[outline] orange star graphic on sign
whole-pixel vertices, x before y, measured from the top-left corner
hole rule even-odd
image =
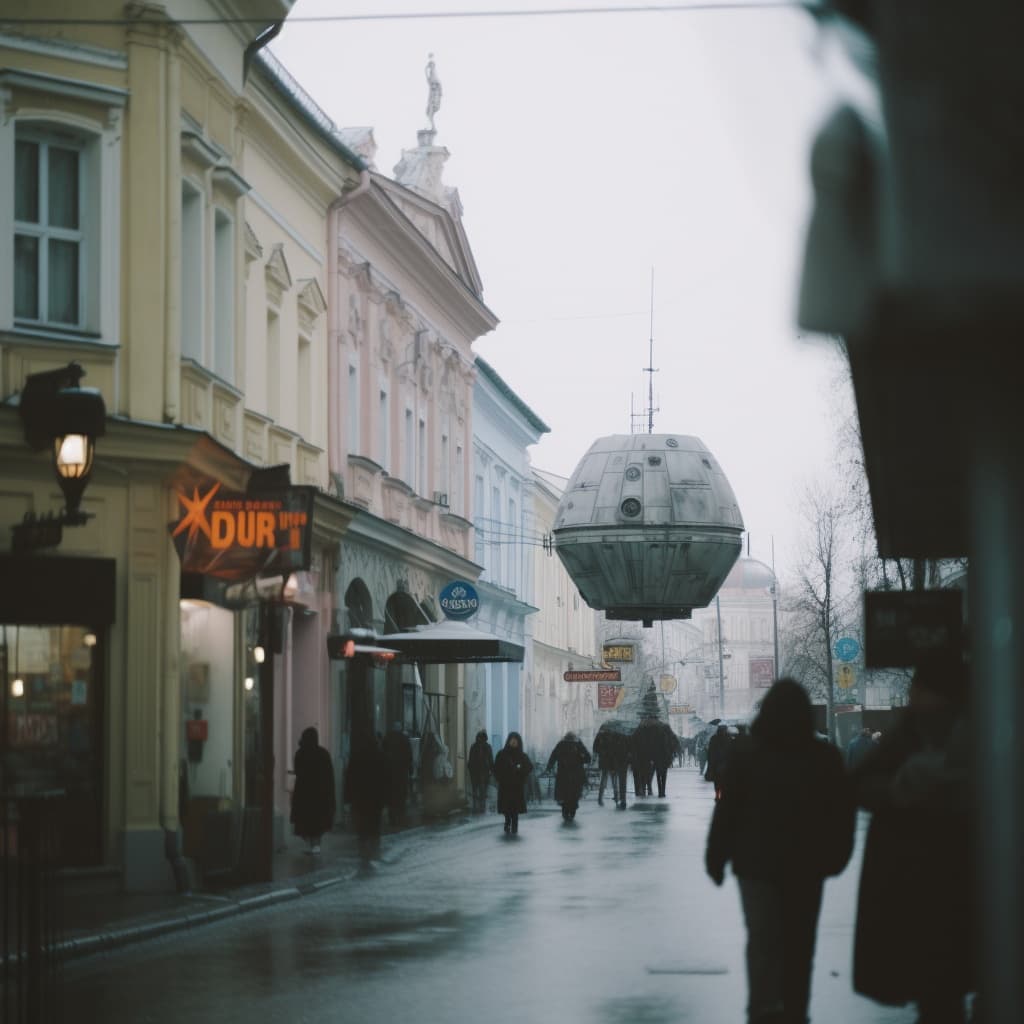
[[[172,536],[176,536],[187,528],[189,532],[189,541],[193,540],[199,532],[203,532],[208,539],[212,539],[210,528],[206,515],[206,510],[210,501],[221,486],[217,481],[205,496],[200,497],[198,487],[194,487],[191,499],[181,492],[177,492],[178,499],[186,511],[186,513],[176,527]]]

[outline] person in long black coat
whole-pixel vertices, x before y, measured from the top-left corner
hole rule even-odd
[[[389,796],[389,764],[386,756],[375,738],[367,734],[354,733],[352,740],[352,751],[345,771],[343,788],[344,802],[351,806],[353,824],[358,840],[359,855],[365,867],[379,858],[382,815]]]
[[[557,766],[554,797],[556,802],[561,805],[563,820],[569,821],[575,818],[586,779],[586,766],[591,762],[591,754],[575,734],[570,731],[554,748],[546,766],[549,772]]]
[[[505,816],[504,828],[505,834],[517,834],[519,815],[527,812],[525,793],[526,781],[533,769],[533,765],[524,748],[522,738],[518,732],[509,732],[505,745],[495,758],[494,772],[498,785],[497,812]]]
[[[703,777],[714,784],[716,801],[721,798],[722,787],[725,771],[731,750],[732,740],[729,734],[728,727],[724,724],[720,724],[713,735],[709,739],[707,747],[707,765]]]
[[[706,849],[706,872],[720,886],[729,861],[738,880],[747,928],[748,1019],[753,1024],[803,1024],[807,1018],[813,958],[824,879],[844,870],[853,848],[855,813],[852,791],[839,750],[815,738],[813,710],[805,689],[792,679],[780,679],[768,691],[749,735],[733,742],[720,799],[715,806]]]
[[[598,803],[603,805],[603,796],[609,775],[612,780],[613,799],[619,809],[626,809],[626,783],[629,761],[629,737],[617,727],[604,723],[599,728],[593,744],[594,753],[598,756],[602,773],[599,788]]]
[[[467,765],[471,783],[473,812],[479,814],[485,812],[488,786],[494,769],[494,758],[486,729],[480,729],[477,734],[468,754]]]
[[[328,751],[319,745],[316,727],[308,727],[302,732],[294,760],[295,783],[292,794],[290,818],[295,834],[308,841],[310,854],[319,854],[322,836],[332,828],[336,809],[336,797],[333,765]]]
[[[634,742],[638,748],[644,751],[643,757],[652,767],[657,779],[659,798],[666,797],[667,772],[680,750],[679,739],[669,725],[657,719],[644,719],[634,733]],[[650,785],[648,781],[648,793],[650,793]]]
[[[401,723],[396,721],[385,736],[381,745],[388,762],[388,812],[390,825],[395,826],[404,824],[406,817],[406,808],[413,768],[413,753],[410,740],[402,730]]]
[[[918,666],[911,686],[909,705],[895,725],[886,731],[876,749],[867,754],[852,776],[858,803],[872,813],[862,862],[854,951],[854,990],[879,1002],[896,1006],[915,1001],[922,1022],[963,1022],[966,995],[976,989],[976,965],[972,953],[977,926],[971,816],[970,729],[966,713],[966,671],[960,663],[937,662]]]

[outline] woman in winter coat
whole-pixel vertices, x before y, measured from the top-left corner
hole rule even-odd
[[[862,863],[854,948],[854,989],[860,993],[884,1004],[917,1003],[920,1022],[962,1022],[965,1018],[965,997],[977,987],[975,948],[977,899],[972,851],[970,726],[965,712],[967,688],[964,665],[939,661],[918,667],[911,685],[909,703],[900,720],[884,734],[877,748],[867,754],[852,775],[858,803],[872,813]]]
[[[336,806],[334,772],[329,752],[319,745],[317,729],[309,727],[303,731],[294,759],[295,782],[291,802],[291,820],[295,834],[307,840],[310,854],[319,854],[321,837],[333,827]]]
[[[494,772],[498,785],[497,807],[498,813],[503,814],[505,819],[504,830],[506,834],[518,834],[518,816],[527,811],[525,796],[525,783],[534,766],[524,750],[522,739],[519,732],[509,732],[505,745],[495,758]]]
[[[562,814],[565,821],[573,820],[575,816],[586,780],[586,765],[590,763],[591,757],[585,746],[571,730],[555,747],[547,763],[548,772],[557,766],[554,798],[562,807]]]
[[[768,692],[749,736],[735,740],[729,756],[721,798],[715,805],[706,851],[706,870],[717,886],[722,884],[726,864],[730,862],[738,881],[747,929],[748,1017],[751,1024],[803,1024],[807,1017],[816,934],[824,878],[842,872],[852,854],[855,808],[842,756],[836,747],[815,738],[812,706],[805,689],[792,679],[780,679]]]

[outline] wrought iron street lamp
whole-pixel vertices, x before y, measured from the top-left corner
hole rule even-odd
[[[60,544],[63,526],[83,525],[89,517],[79,509],[82,496],[91,476],[94,460],[96,439],[105,433],[106,404],[98,390],[78,386],[85,372],[78,363],[69,363],[67,367],[29,375],[20,396],[19,413],[23,423],[25,440],[35,450],[51,449],[55,474],[65,499],[65,506],[59,515],[49,514],[41,518],[31,514],[14,529],[14,546],[17,551]]]

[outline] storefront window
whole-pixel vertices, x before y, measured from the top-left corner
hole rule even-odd
[[[62,791],[62,863],[69,865],[92,865],[102,861],[101,817],[103,688],[99,667],[102,636],[83,625],[11,625],[0,625],[0,668],[3,680],[2,709],[4,724],[0,785],[6,793],[27,794],[42,791]]]

